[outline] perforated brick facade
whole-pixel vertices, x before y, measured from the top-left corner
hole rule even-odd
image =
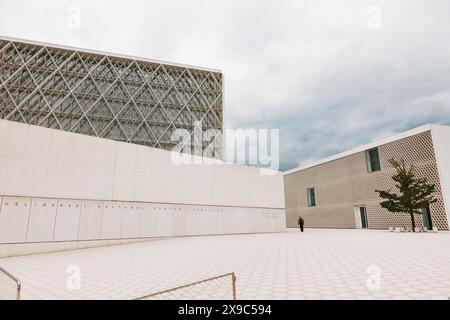
[[[287,227],[296,227],[299,214],[304,218],[306,227],[339,228],[356,228],[355,207],[364,205],[367,209],[368,227],[372,229],[382,229],[390,227],[411,227],[410,215],[399,213],[391,213],[380,207],[380,198],[374,189],[395,189],[392,177],[394,170],[387,161],[391,158],[403,159],[408,163],[413,164],[419,177],[426,177],[436,185],[436,196],[438,201],[430,207],[433,225],[441,230],[449,230],[432,138],[431,131],[426,131],[417,134],[384,144],[378,146],[381,170],[369,173],[367,168],[365,151],[358,152],[311,167],[287,174],[284,177],[287,218]],[[316,207],[307,207],[307,188],[315,188]],[[422,226],[422,217],[418,214],[415,219],[417,226]]]

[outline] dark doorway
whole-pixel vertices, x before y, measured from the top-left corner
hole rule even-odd
[[[433,228],[432,220],[430,210],[430,208],[428,207],[422,209],[422,218],[423,226],[427,228],[428,230],[432,230]]]
[[[367,214],[366,207],[360,207],[361,222],[361,226],[363,229],[367,229],[368,227]]]

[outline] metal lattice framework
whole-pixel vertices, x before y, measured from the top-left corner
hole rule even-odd
[[[203,130],[216,129],[220,137],[223,130],[222,74],[217,71],[150,61],[138,60],[133,58],[25,42],[0,38],[0,118],[35,125],[131,143],[171,150],[179,143],[170,140],[174,129],[186,129],[193,135],[195,122],[200,121]],[[215,143],[216,149],[212,156],[221,157],[221,143]],[[203,149],[211,144],[203,141]]]

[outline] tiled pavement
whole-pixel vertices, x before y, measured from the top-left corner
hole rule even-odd
[[[237,299],[448,299],[450,295],[450,232],[420,234],[402,233],[390,233],[386,231],[306,229],[303,234],[294,229],[284,233],[175,238],[115,246],[47,254],[0,259],[0,264],[23,281],[23,299],[129,299],[176,286],[233,271],[237,274]],[[69,290],[66,283],[68,279],[67,269],[69,265],[79,266],[81,273],[81,286],[79,290]]]

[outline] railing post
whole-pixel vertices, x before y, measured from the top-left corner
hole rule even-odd
[[[0,272],[4,273],[6,276],[13,280],[16,284],[16,300],[20,300],[21,296],[21,281],[14,276],[10,273],[1,267],[0,268]]]
[[[236,276],[234,272],[232,272],[232,288],[233,296],[233,300],[236,300]]]
[[[236,293],[236,276],[234,272],[233,272],[210,278],[206,279],[180,286],[165,290],[147,295],[143,296],[133,299],[134,300],[145,300],[151,297],[159,296],[167,293],[183,289],[205,283],[213,281],[219,279],[226,279],[226,278],[231,276],[232,282],[232,300],[237,300]],[[230,298],[225,298],[228,299]]]
[[[20,280],[17,284],[16,299],[16,300],[20,300],[21,298],[21,283]]]

